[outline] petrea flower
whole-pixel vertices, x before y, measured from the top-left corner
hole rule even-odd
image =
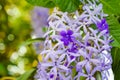
[[[47,20],[49,16],[48,11],[50,11],[46,8],[35,6],[37,7],[34,7],[33,11],[30,13],[34,16],[31,16],[35,23],[40,24],[41,24],[41,27],[43,27],[47,25]],[[38,22],[40,23],[37,23]],[[38,25],[37,24],[37,26],[38,26]],[[40,26],[40,25],[39,24],[39,26]]]
[[[68,46],[70,42],[73,42],[73,38],[75,37],[72,36],[73,32],[72,30],[67,30],[67,32],[65,31],[61,31],[60,34],[62,36],[61,41],[63,41],[64,45],[67,46]]]
[[[81,0],[83,2],[84,5],[83,5],[83,10],[85,11],[78,18],[84,20],[84,22],[86,21],[86,22],[91,24],[95,23],[96,24],[99,21],[104,18],[103,17],[108,16],[107,15],[103,13],[102,4],[101,3],[98,4],[98,0],[92,0],[91,2],[90,0]],[[97,4],[98,4],[98,5]]]
[[[65,46],[68,46],[68,50],[70,52],[76,53],[78,51],[78,47],[77,44],[74,41],[75,40],[75,37],[73,36],[73,31],[72,30],[67,30],[67,32],[64,31],[62,31],[60,33],[61,36],[62,36],[61,41],[63,41],[63,42]],[[73,58],[73,56],[70,57]],[[70,45],[69,44],[70,44]],[[69,46],[68,45],[69,45]]]
[[[33,32],[32,31],[32,36],[33,38],[37,38],[42,37],[42,36],[44,33],[42,28],[47,27],[48,27],[48,23],[47,20],[49,16],[48,12],[49,10],[49,9],[41,7],[35,6],[33,10],[31,12],[31,21]],[[33,44],[35,47],[36,52],[39,53],[40,53],[43,48],[44,47],[40,47],[44,44],[41,42],[37,42]]]
[[[102,31],[105,30],[106,30],[106,34],[107,33],[109,32],[108,27],[108,25],[105,18],[101,20],[101,21],[97,23],[97,26],[98,30]]]
[[[76,43],[71,44],[73,45],[67,50],[70,52],[76,53],[78,51],[78,47]]]
[[[91,71],[87,71],[87,74],[83,74],[85,73],[81,71],[78,71],[78,75],[74,77],[74,80],[80,80],[80,77],[85,77],[86,79],[87,80],[96,80],[94,76],[93,75],[95,74],[95,70],[94,69],[90,72]]]
[[[102,80],[106,80],[108,79],[106,75],[110,74],[109,73],[108,71],[111,67],[112,62],[112,58],[110,54],[111,47],[110,44],[111,40],[111,36],[109,34],[108,25],[106,21],[103,17],[107,16],[103,13],[102,6],[102,4],[101,3],[100,5],[98,0],[80,0],[83,4],[83,12],[81,13],[78,11],[72,13],[62,12],[58,10],[60,9],[55,8],[53,12],[48,19],[49,25],[48,30],[45,34],[44,36],[45,40],[44,45],[44,50],[40,53],[42,56],[42,60],[38,66],[36,77],[37,80],[80,80],[81,76],[85,78],[85,80],[96,80],[95,74],[96,75],[98,71],[102,76]],[[96,25],[97,28],[93,28],[92,25]],[[73,16],[70,15],[72,14]]]

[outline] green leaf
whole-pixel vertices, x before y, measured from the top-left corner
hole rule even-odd
[[[27,2],[31,4],[37,6],[35,5],[49,8],[58,7],[59,7],[60,10],[64,12],[72,12],[78,9],[80,4],[80,1],[78,0],[26,0]]]
[[[49,27],[43,27],[42,30],[43,32],[47,32],[47,28]]]
[[[96,72],[95,76],[96,78],[96,80],[102,80],[102,77],[100,72]]]
[[[114,40],[114,43],[113,41],[112,46],[116,47],[120,47],[120,25],[117,19],[112,15],[113,16],[109,16],[108,19],[108,21],[110,33],[112,36]]]
[[[120,14],[120,1],[118,0],[99,0],[104,4],[103,7],[105,12],[109,14]]]
[[[27,2],[31,4],[36,6],[40,6],[44,7],[51,8],[55,7],[55,5],[53,1],[54,0],[26,0]]]
[[[46,39],[42,38],[38,38],[34,39],[29,39],[23,42],[19,45],[19,47],[29,45],[36,42],[44,41]]]
[[[114,47],[113,47],[111,51],[113,61],[112,68],[112,69],[114,73],[115,80],[119,80],[120,78],[120,48]]]
[[[81,76],[80,79],[81,80],[86,80],[85,77]]]
[[[54,1],[57,7],[58,6],[59,7],[61,11],[66,12],[72,12],[78,9],[80,4],[80,0],[54,0]]]
[[[110,44],[114,47],[116,47],[120,48],[120,43],[114,39],[114,41]]]
[[[36,69],[32,69],[26,72],[16,79],[17,80],[28,80],[28,79],[35,70]]]
[[[72,76],[73,78],[76,74],[76,69],[74,67],[72,70]]]

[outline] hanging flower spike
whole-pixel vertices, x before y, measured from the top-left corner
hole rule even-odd
[[[102,18],[105,17],[105,14],[103,13],[102,4],[99,4],[98,0],[80,0],[84,2],[83,7],[83,13],[79,13],[79,11],[73,12],[72,14],[73,16],[69,13],[58,11],[60,10],[56,8],[53,12],[49,18],[49,24],[48,31],[46,34],[46,38],[43,52],[41,52],[43,56],[43,60],[40,67],[38,67],[37,80],[81,80],[81,76],[82,78],[83,76],[84,80],[97,80],[96,75],[98,71],[101,75],[101,79],[103,80],[107,80],[107,78],[109,77],[105,76],[109,74],[108,70],[111,68],[112,60],[112,58],[110,52],[111,48],[110,47],[111,37],[109,36],[108,25],[105,19]],[[96,24],[97,28],[96,29],[91,26],[92,24]],[[45,75],[45,79],[43,78]],[[44,68],[43,69],[43,70],[40,69]],[[56,41],[55,43],[53,42]]]

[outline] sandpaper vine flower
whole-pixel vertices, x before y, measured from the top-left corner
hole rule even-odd
[[[49,24],[48,31],[44,36],[46,38],[44,46],[44,50],[40,53],[42,56],[42,62],[39,62],[38,69],[36,76],[37,76],[36,79],[41,80],[79,80],[81,76],[82,77],[83,77],[87,80],[96,80],[95,74],[96,75],[98,71],[102,76],[102,78],[103,80],[107,80],[108,79],[106,75],[107,75],[108,70],[111,68],[112,60],[110,53],[111,48],[110,44],[111,40],[111,36],[109,34],[108,25],[104,17],[107,15],[105,13],[104,15],[102,8],[102,4],[97,4],[100,2],[97,0],[91,0],[93,1],[85,0],[81,0],[81,1],[83,4],[83,11],[80,15],[77,11],[73,13],[62,12],[55,8],[54,11],[48,19]],[[96,26],[96,28],[93,28],[92,25]],[[75,16],[70,16],[70,14],[74,15]]]

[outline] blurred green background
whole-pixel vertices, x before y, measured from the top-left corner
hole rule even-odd
[[[31,32],[33,31],[31,25],[31,17],[30,13],[33,8],[33,7],[24,0],[0,0],[0,80],[17,80],[14,78],[18,77],[25,72],[31,69],[37,65],[37,56],[32,44],[26,45],[21,45],[23,42],[31,38]],[[31,80],[33,80],[32,77]]]
[[[38,36],[39,38],[42,33],[37,32],[37,34],[41,34],[39,35],[34,36],[34,34],[32,34],[35,28],[33,28],[34,24],[34,21],[32,25],[32,16],[34,13],[32,14],[32,12],[35,7],[31,5],[24,0],[0,0],[0,80],[33,80],[34,76],[35,69],[33,68],[36,68],[38,60],[39,60],[42,58],[35,53],[37,53],[41,52],[36,50],[41,50],[40,44],[41,46],[42,44],[43,43],[38,43],[33,45],[32,43],[37,41],[37,43],[40,39],[31,40],[31,38],[35,38]],[[100,0],[103,4],[104,8],[103,6],[104,11],[109,15],[108,23],[110,19],[110,24],[110,32],[111,34],[117,41],[118,42],[114,41],[115,44],[111,45],[113,46],[111,53],[112,53],[113,61],[112,67],[115,75],[115,80],[119,80],[120,78],[119,74],[120,74],[120,34],[115,34],[118,33],[120,30],[120,1],[118,0]],[[63,4],[56,4],[59,5],[63,5],[61,6],[64,10],[64,8]],[[46,31],[47,30],[43,27],[42,29],[43,29],[42,31]],[[43,14],[39,13],[37,14],[42,16]],[[42,30],[40,29],[39,29],[35,31],[37,31]],[[35,16],[36,18],[40,18],[37,16]],[[35,49],[35,46],[37,46],[37,49]],[[44,19],[44,17],[41,18]],[[43,24],[41,25],[44,26]],[[111,29],[114,28],[113,30]],[[27,0],[29,1],[31,0]],[[38,4],[37,2],[36,4]],[[69,8],[71,8],[70,6]],[[41,19],[37,19],[39,20]],[[36,26],[37,28],[37,25]],[[28,78],[29,76],[29,79]]]

